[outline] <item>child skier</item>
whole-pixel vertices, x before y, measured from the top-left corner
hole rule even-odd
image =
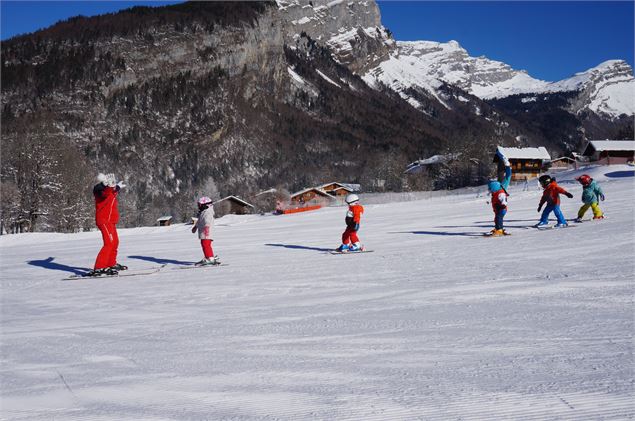
[[[539,177],[539,181],[544,190],[538,208],[538,212],[540,212],[543,205],[546,203],[547,205],[542,213],[540,221],[533,227],[539,227],[547,225],[550,213],[553,211],[558,221],[554,228],[563,228],[568,226],[566,219],[564,217],[560,208],[560,201],[559,194],[563,194],[569,198],[574,196],[558,185],[555,180],[548,175],[544,175]]]
[[[363,214],[364,210],[363,206],[359,204],[359,199],[357,195],[353,194],[346,195],[345,201],[349,206],[346,216],[345,221],[347,227],[342,236],[342,244],[335,250],[339,252],[349,252],[363,251],[364,249],[359,240],[357,233],[360,227],[361,215]]]
[[[581,222],[584,215],[589,208],[591,208],[594,216],[593,217],[595,220],[604,218],[603,213],[599,207],[599,200],[605,201],[605,197],[601,188],[589,175],[584,174],[575,179],[583,186],[582,199],[583,203],[584,203],[578,212],[576,222]]]
[[[212,201],[209,197],[204,196],[198,199],[198,218],[191,231],[194,233],[198,230],[198,235],[204,255],[203,259],[195,264],[196,266],[219,265],[220,263],[218,256],[214,256],[212,245],[212,230],[214,219],[214,211]]]
[[[509,160],[498,149],[497,154],[505,166],[505,176],[502,182],[495,180],[488,181],[488,189],[491,194],[491,202],[495,217],[494,222],[495,226],[489,235],[496,236],[508,235],[504,228],[503,221],[507,211],[507,198],[509,195],[506,190],[510,184],[512,171]]]

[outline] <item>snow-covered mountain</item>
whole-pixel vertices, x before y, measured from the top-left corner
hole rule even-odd
[[[429,41],[398,41],[388,57],[362,76],[369,85],[377,87],[379,83],[388,86],[397,92],[405,99],[414,103],[407,91],[412,88],[422,88],[438,98],[438,89],[444,82],[457,87],[468,93],[485,100],[521,94],[538,94],[560,92],[579,92],[579,96],[571,103],[571,110],[575,113],[587,110],[613,118],[623,114],[630,115],[635,114],[635,81],[632,68],[623,60],[611,60],[561,81],[551,82],[533,78],[526,71],[514,69],[506,63],[489,59],[483,56],[473,57],[455,41],[444,43]]]

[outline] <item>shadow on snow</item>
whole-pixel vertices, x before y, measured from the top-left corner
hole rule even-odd
[[[156,258],[158,257],[147,256],[131,255],[127,258],[142,260],[151,262],[159,264],[163,264],[186,265],[193,265],[195,262],[175,260],[174,259]]]
[[[33,260],[27,261],[28,264],[33,266],[40,267],[51,270],[55,270],[69,272],[79,275],[84,274],[92,269],[88,268],[80,267],[75,267],[62,264],[54,262],[55,257],[49,257],[42,260]]]
[[[284,244],[271,244],[269,243],[264,245],[267,245],[265,246],[280,247],[292,249],[309,250],[318,251],[322,251],[326,252],[335,250],[332,248],[327,248],[311,247],[298,245]]]

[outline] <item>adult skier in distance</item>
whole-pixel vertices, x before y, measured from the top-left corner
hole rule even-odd
[[[509,235],[504,229],[504,218],[507,212],[507,198],[509,195],[507,192],[511,179],[512,172],[510,163],[507,157],[499,150],[497,150],[496,154],[505,167],[505,175],[503,181],[494,180],[488,181],[488,189],[491,194],[491,203],[495,215],[494,222],[494,229],[488,234],[492,236],[498,236]]]
[[[97,227],[102,232],[103,245],[97,256],[93,270],[86,275],[89,276],[116,275],[119,271],[126,270],[127,266],[122,265],[117,262],[117,256],[119,241],[116,226],[119,220],[118,202],[117,197],[121,189],[126,186],[122,181],[117,182],[114,174],[104,174],[100,173],[97,177],[98,183],[93,187],[93,192],[95,203],[95,219]]]

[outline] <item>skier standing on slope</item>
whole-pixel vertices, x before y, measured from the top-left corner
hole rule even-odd
[[[219,265],[220,261],[217,256],[214,256],[212,245],[212,229],[214,222],[214,216],[213,201],[208,197],[204,196],[198,199],[198,218],[191,231],[195,234],[198,229],[198,236],[200,240],[204,256],[203,259],[195,264],[196,266]]]
[[[583,203],[584,203],[578,212],[576,222],[581,222],[584,215],[589,208],[591,208],[594,216],[593,217],[595,220],[604,218],[603,213],[599,207],[599,200],[605,201],[605,197],[601,188],[589,175],[584,174],[579,177],[577,179],[583,187],[582,198]]]
[[[563,228],[568,226],[566,219],[564,217],[560,208],[560,199],[559,195],[563,194],[569,198],[573,198],[573,195],[557,184],[555,179],[554,179],[548,175],[539,176],[539,181],[544,190],[537,210],[540,212],[543,205],[546,203],[547,205],[542,213],[540,221],[533,227],[539,227],[547,225],[550,213],[553,211],[558,221],[554,228]]]
[[[345,220],[346,228],[342,236],[342,244],[335,250],[339,252],[348,252],[363,251],[363,247],[361,244],[357,235],[360,226],[361,216],[364,211],[363,206],[359,204],[359,197],[353,193],[346,196],[345,201],[349,206]]]
[[[93,187],[93,192],[95,203],[95,218],[97,227],[102,232],[103,245],[95,261],[94,269],[86,275],[90,276],[115,275],[120,271],[128,269],[126,266],[117,263],[117,257],[119,241],[116,226],[119,220],[118,203],[117,197],[119,192],[126,185],[121,182],[117,182],[114,174],[104,174],[100,173],[97,177],[98,183]]]
[[[506,190],[510,184],[512,172],[510,162],[499,149],[496,153],[505,167],[505,176],[502,182],[495,180],[488,181],[488,189],[491,194],[491,202],[495,217],[494,222],[495,226],[490,234],[493,236],[501,236],[507,234],[504,229],[504,218],[507,212],[507,198],[509,195]]]

